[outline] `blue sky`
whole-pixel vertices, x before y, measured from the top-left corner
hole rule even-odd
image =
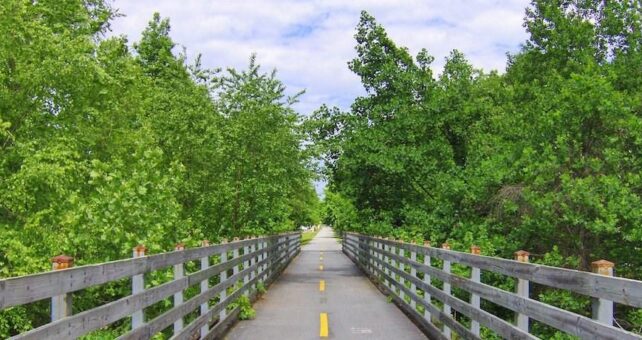
[[[366,10],[384,26],[392,39],[400,46],[406,46],[414,56],[422,48],[426,48],[435,58],[432,71],[439,73],[449,52],[455,48],[463,51],[474,66],[488,71],[494,69],[504,72],[507,52],[516,52],[527,36],[522,24],[527,0],[317,0],[310,1],[296,0],[208,0],[113,0],[112,5],[125,15],[112,22],[112,35],[124,34],[132,41],[137,41],[154,12],[159,11],[162,17],[170,17],[171,35],[176,43],[186,48],[189,58],[201,53],[205,67],[246,67],[251,54],[256,53],[259,62],[267,72],[276,67],[279,77],[293,94],[305,88],[306,93],[295,107],[302,114],[309,114],[322,104],[348,109],[354,98],[364,93],[358,78],[347,69],[347,62],[355,56],[353,38],[361,10]],[[317,184],[319,191],[323,185]]]

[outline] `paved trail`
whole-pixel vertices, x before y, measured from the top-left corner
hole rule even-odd
[[[258,316],[253,320],[239,322],[229,333],[225,339],[234,340],[274,339],[293,340],[320,339],[323,326],[322,313],[327,315],[327,323],[328,339],[395,339],[427,339],[416,326],[393,304],[387,302],[386,298],[341,251],[341,246],[334,237],[331,228],[323,228],[309,244],[303,247],[301,252],[270,288],[263,298],[254,305]],[[321,287],[320,280],[325,281],[325,287]]]

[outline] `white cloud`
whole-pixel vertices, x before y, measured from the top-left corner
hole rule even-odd
[[[296,108],[306,115],[324,103],[348,108],[353,98],[364,93],[358,78],[347,69],[347,62],[354,57],[354,28],[358,22],[362,8],[375,16],[398,45],[407,47],[414,54],[424,47],[436,58],[434,66],[435,73],[439,72],[448,53],[456,48],[462,51],[477,68],[505,70],[506,52],[515,52],[527,36],[521,23],[528,0],[481,0],[477,1],[455,0],[444,1],[436,0],[314,0],[308,1],[286,0],[183,1],[113,0],[113,6],[126,16],[118,18],[112,24],[113,34],[126,34],[131,41],[137,41],[155,10],[165,17],[169,17],[172,28],[171,35],[175,42],[186,47],[190,56],[202,52],[204,65],[208,67],[246,67],[250,53],[257,52],[259,61],[266,70],[277,68],[279,77],[294,93],[304,87],[307,91]]]

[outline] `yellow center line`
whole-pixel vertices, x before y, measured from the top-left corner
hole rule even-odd
[[[327,338],[328,336],[328,318],[327,313],[321,313],[320,316],[320,337],[323,338]]]
[[[319,265],[319,270],[322,271],[323,271],[323,265]]]
[[[319,285],[319,290],[322,292],[326,291],[325,290],[325,282],[324,280],[320,280]]]

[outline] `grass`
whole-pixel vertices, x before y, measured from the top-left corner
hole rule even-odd
[[[301,244],[302,246],[307,244],[315,237],[318,232],[318,230],[310,230],[312,231],[307,231],[302,233]]]

